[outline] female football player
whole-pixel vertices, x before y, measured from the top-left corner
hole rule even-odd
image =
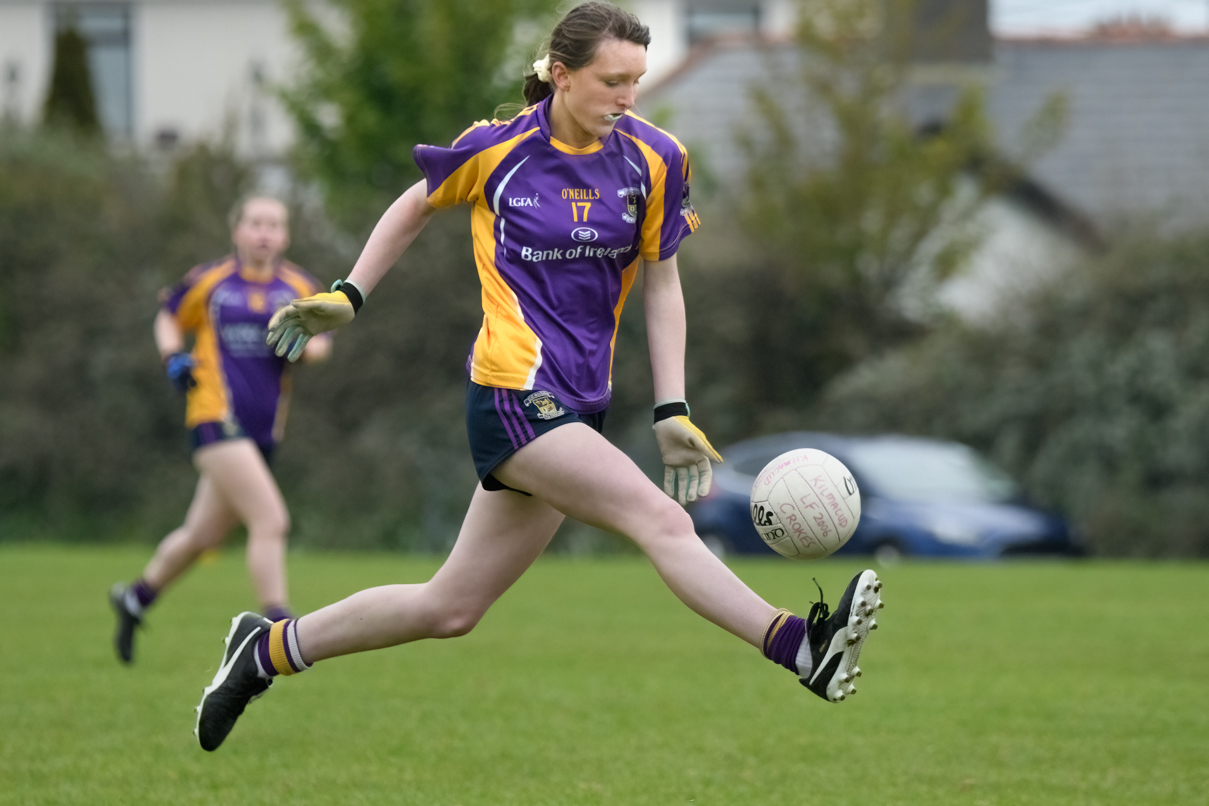
[[[599,432],[609,403],[612,351],[622,304],[640,272],[655,390],[654,431],[665,465],[665,491],[685,503],[709,492],[711,460],[722,461],[691,421],[684,394],[685,312],[675,257],[680,241],[699,226],[689,199],[689,161],[679,141],[631,112],[651,35],[635,17],[606,3],[590,2],[570,10],[553,31],[548,53],[526,80],[527,107],[511,120],[476,123],[447,148],[419,145],[413,153],[425,179],[404,192],[379,221],[349,277],[328,293],[295,302],[275,315],[268,338],[291,357],[301,353],[309,337],[347,323],[438,208],[472,204],[472,240],[483,291],[484,323],[470,354],[466,412],[472,452],[480,480],[449,559],[427,583],[371,588],[296,620],[275,622],[247,612],[233,618],[220,669],[198,705],[197,735],[204,750],[218,748],[250,700],[265,691],[274,676],[295,674],[327,658],[424,639],[463,636],[538,557],[566,516],[630,538],[645,552],[664,581],[687,606],[790,669],[816,694],[835,702],[851,694],[858,655],[880,601],[877,575],[867,570],[852,580],[834,616],[817,603],[806,620],[770,606],[746,586],[698,540],[688,514]]]
[[[265,346],[265,331],[272,314],[295,298],[320,290],[312,276],[280,257],[289,244],[287,208],[278,199],[253,196],[239,203],[231,216],[234,255],[192,269],[176,287],[161,292],[161,307],[154,324],[154,339],[171,382],[186,395],[186,425],[192,434],[193,462],[200,476],[183,524],[163,539],[140,578],[129,585],[115,584],[109,596],[117,617],[116,650],[123,663],[132,662],[134,629],[141,624],[146,608],[206,550],[217,546],[238,522],[247,528],[247,562],[253,585],[268,618],[280,620],[289,616],[285,563],[289,513],[268,464],[283,431],[289,396],[288,363]],[[323,360],[330,351],[330,336],[309,342],[303,356],[308,360]],[[193,334],[192,352],[185,350],[185,333]]]

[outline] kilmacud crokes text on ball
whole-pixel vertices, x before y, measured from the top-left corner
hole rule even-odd
[[[852,474],[839,460],[827,453],[816,449],[798,449],[782,454],[765,466],[756,478],[751,495],[751,512],[754,525],[766,543],[783,556],[795,559],[818,559],[830,555],[846,542],[854,532],[861,514],[860,494]]]

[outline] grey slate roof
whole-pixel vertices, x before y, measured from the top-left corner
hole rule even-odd
[[[743,173],[743,163],[734,141],[737,130],[759,121],[750,100],[752,87],[768,80],[770,60],[775,72],[792,67],[796,62],[796,52],[780,44],[766,45],[744,39],[712,43],[695,49],[684,64],[658,85],[640,96],[637,107],[638,113],[673,133],[689,149],[695,170],[712,175],[724,183],[738,181]]]
[[[1180,225],[1209,224],[1209,38],[1142,42],[1093,42],[1085,40],[996,41],[987,106],[1005,154],[1013,155],[1022,126],[1056,91],[1066,97],[1069,113],[1067,127],[1057,146],[1028,168],[1038,186],[1089,218],[1105,231],[1111,231],[1124,220],[1155,216]],[[747,42],[719,42],[696,51],[683,67],[640,98],[638,110],[677,135],[701,164],[723,182],[738,181],[742,174],[742,158],[732,143],[736,127],[757,121],[749,101],[749,88],[758,81],[768,81],[769,65],[791,66],[798,58],[790,45]],[[914,115],[931,118],[949,95],[942,86],[919,87],[910,104]]]
[[[1070,107],[1067,128],[1057,147],[1030,167],[1033,178],[1106,228],[1138,215],[1158,215],[1180,224],[1209,223],[1209,38],[1143,42],[1041,41],[999,41],[996,48],[996,77],[989,96],[989,110],[1007,153],[1012,152],[1014,135],[1051,93],[1063,92]]]

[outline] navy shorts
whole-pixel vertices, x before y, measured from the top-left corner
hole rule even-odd
[[[249,438],[238,424],[232,420],[218,422],[208,422],[202,423],[192,428],[190,432],[193,451],[210,444],[231,439]],[[257,447],[265,460],[266,464],[271,464],[275,444],[265,445],[256,443]]]
[[[570,409],[551,393],[544,391],[523,391],[484,386],[468,381],[466,403],[466,420],[471,451],[478,476],[484,489],[489,491],[514,490],[492,476],[492,470],[522,447],[541,435],[562,425],[577,422],[585,423],[599,433],[602,429],[607,409],[599,412],[583,414]]]

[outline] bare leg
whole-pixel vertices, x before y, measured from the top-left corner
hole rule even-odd
[[[202,475],[210,479],[225,503],[245,525],[248,531],[247,564],[254,587],[263,607],[284,606],[288,603],[285,565],[286,539],[290,524],[288,511],[277,484],[256,445],[250,439],[235,439],[211,444],[198,449],[194,455],[194,461]]]
[[[565,514],[631,538],[643,549],[672,591],[696,612],[758,648],[775,609],[754,593],[699,541],[686,512],[657,488],[623,453],[586,425],[570,424],[540,436],[493,471],[506,485],[535,492],[532,498],[512,493],[477,490],[452,553],[431,581],[422,584],[385,586],[364,591],[300,619],[297,631],[303,655],[308,662],[433,637],[451,637],[467,633],[501,594],[517,580],[546,546]]]
[[[465,635],[490,607],[522,574],[545,549],[564,517],[541,500],[510,492],[485,492],[480,485],[475,493],[454,547],[445,563],[427,583],[373,587],[299,619],[298,634],[303,656],[311,663],[330,657],[401,644],[424,638],[441,638]]]
[[[197,487],[183,524],[163,539],[143,572],[143,579],[157,591],[162,591],[182,575],[204,551],[219,544],[238,520],[236,513],[228,506],[210,478],[203,474],[199,478]]]
[[[700,615],[757,647],[762,646],[763,632],[776,610],[753,592],[701,543],[686,512],[652,483],[626,455],[585,424],[574,423],[552,430],[530,443],[499,466],[493,474],[510,487],[534,492],[555,509],[583,522],[630,538],[646,553],[663,580],[684,603]]]

